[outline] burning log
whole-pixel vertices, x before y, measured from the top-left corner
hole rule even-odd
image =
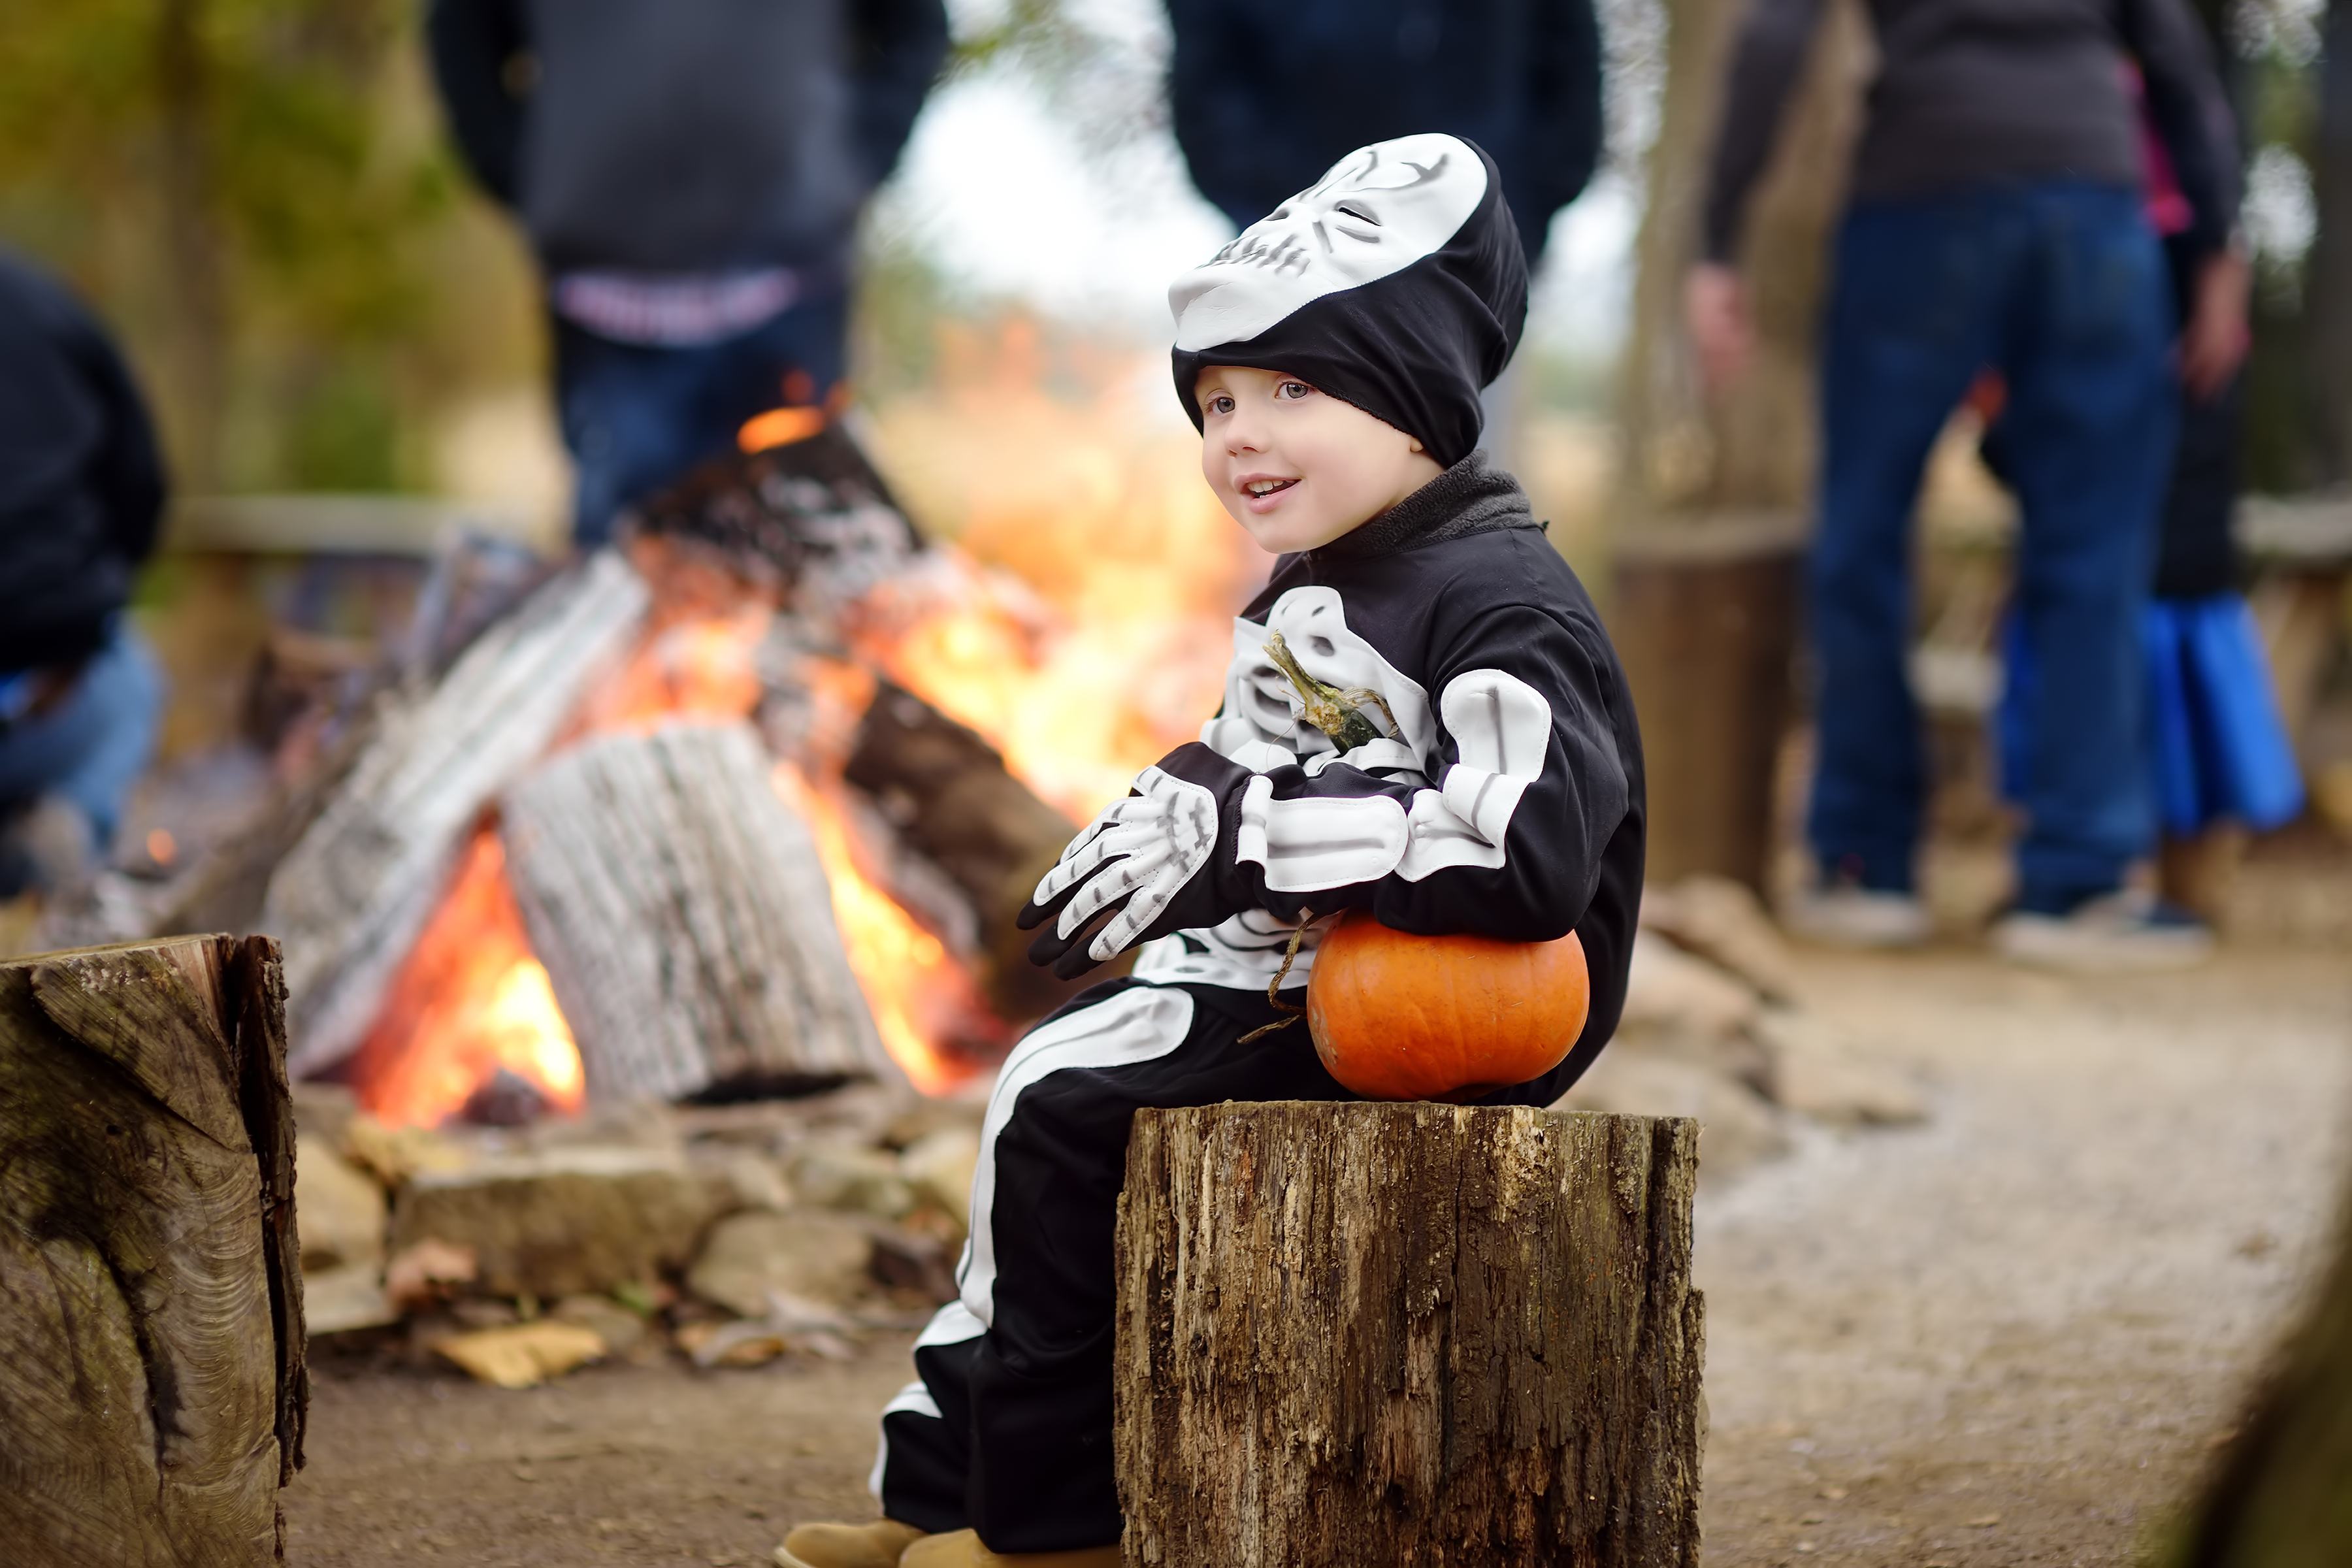
[[[484,808],[547,749],[593,682],[625,652],[646,608],[645,585],[618,556],[603,552],[545,585],[473,643],[429,694],[394,702],[333,799],[273,872],[260,924],[285,942],[287,976],[294,994],[292,1068],[299,1074],[313,1073],[345,1058],[359,1045],[379,1008],[386,984],[428,920],[468,832]]]
[[[1062,982],[1025,960],[1031,935],[1015,928],[1014,918],[1076,829],[1007,771],[1003,757],[981,737],[908,692],[882,684],[864,719],[843,777],[874,795],[906,844],[946,874],[971,903],[986,968],[983,980],[993,1005],[1009,1020],[1038,1017],[1104,974],[1090,974],[1079,983]]]
[[[1153,1564],[1261,1562],[1301,1566],[1425,1561],[1690,1566],[1697,1562],[1702,1298],[1688,1284],[1697,1127],[1685,1120],[1361,1102],[1358,1104],[1228,1104],[1136,1115],[1118,1225],[1116,1436],[1129,1562]]]
[[[675,723],[645,734],[600,737],[558,755],[507,795],[503,816],[510,873],[531,939],[577,1041],[592,1094],[670,1098],[798,1091],[857,1077],[898,1078],[846,961],[814,843],[772,786],[770,764],[750,726]]]
[[[274,942],[207,936],[48,954],[0,963],[0,1532],[13,1563],[258,1564],[283,1559],[283,1526],[275,1496],[300,1463],[307,1394],[301,1293],[293,1217],[294,1125],[284,1068],[283,987]]]

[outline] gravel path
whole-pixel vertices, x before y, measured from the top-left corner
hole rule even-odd
[[[2031,976],[1957,952],[1899,959],[1801,958],[1803,996],[1932,1089],[1935,1120],[1914,1131],[1802,1135],[1796,1153],[1701,1197],[1697,1263],[1709,1304],[1706,1563],[1712,1568],[1785,1563],[1993,1565],[2125,1563],[2188,1488],[2314,1268],[2334,1207],[2352,1098],[2352,971],[2340,952],[2232,956],[2196,975],[2086,983]],[[875,1411],[905,1377],[905,1340],[892,1338],[850,1365],[696,1375],[675,1366],[593,1368],[553,1387],[510,1394],[435,1374],[327,1360],[313,1409],[310,1467],[287,1496],[294,1563],[760,1563],[784,1524],[859,1510]]]

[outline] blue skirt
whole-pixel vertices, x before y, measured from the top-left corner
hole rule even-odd
[[[2149,602],[2141,630],[2150,688],[2147,742],[2159,820],[2167,833],[2185,837],[2225,818],[2262,832],[2283,825],[2300,814],[2305,802],[2300,772],[2279,711],[2258,627],[2242,595],[2230,593],[2192,599],[2158,599]],[[2013,616],[2004,637],[2007,679],[1999,722],[2004,793],[2018,799],[2026,764],[2023,712],[2037,673]]]

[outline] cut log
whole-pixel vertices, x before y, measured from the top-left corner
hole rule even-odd
[[[1415,1104],[1228,1104],[1136,1115],[1118,1231],[1116,1451],[1129,1563],[1328,1568],[1365,1563],[1692,1565],[1697,1562],[1702,1299],[1688,1284],[1696,1127],[1691,1121]]]
[[[284,1068],[284,988],[274,942],[214,936],[62,952],[0,963],[0,1535],[8,1563],[28,1568],[94,1568],[102,1563],[250,1565],[282,1560],[283,1529],[276,1495],[300,1462],[307,1392],[300,1286],[293,1213],[294,1123]]]
[[[349,778],[272,875],[260,924],[285,942],[287,975],[294,995],[291,1066],[304,1076],[332,1065],[356,1048],[378,1009],[386,985],[432,912],[467,833],[487,805],[545,752],[594,680],[626,651],[647,600],[642,581],[617,555],[605,552],[550,583],[475,642],[429,693],[393,700]]]
[[[814,840],[772,786],[769,763],[751,726],[677,722],[645,734],[604,736],[572,748],[545,764],[507,795],[502,814],[509,872],[531,938],[578,1043],[592,1095],[676,1099],[799,1091],[866,1076],[898,1079],[847,962]]]

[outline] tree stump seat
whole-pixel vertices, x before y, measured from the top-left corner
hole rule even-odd
[[[1697,1126],[1688,1120],[1413,1103],[1239,1103],[1138,1113],[1131,1138],[1118,1232],[1116,1447],[1129,1565],[1337,1568],[1372,1564],[1696,1565],[1704,1304],[1688,1281]]]

